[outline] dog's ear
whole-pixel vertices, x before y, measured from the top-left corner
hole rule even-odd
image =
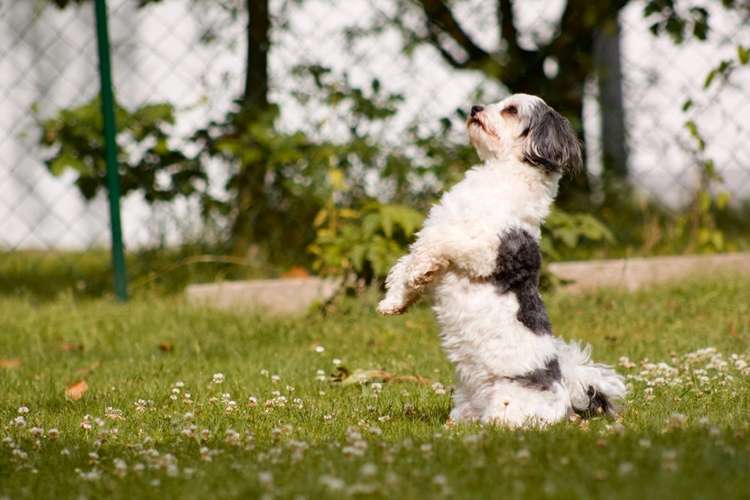
[[[569,173],[575,173],[580,170],[582,163],[582,156],[580,143],[569,121],[549,106],[544,103],[534,106],[526,128],[522,134],[525,138],[522,156],[523,161],[543,169],[548,172]]]

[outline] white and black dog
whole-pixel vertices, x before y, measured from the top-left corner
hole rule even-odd
[[[377,307],[380,314],[401,314],[424,290],[433,289],[443,348],[456,369],[456,385],[450,417],[454,421],[477,420],[510,426],[550,424],[573,414],[609,413],[627,391],[622,379],[608,366],[590,362],[590,348],[567,342],[552,335],[551,326],[538,289],[541,260],[539,245],[540,227],[556,196],[561,175],[579,168],[581,161],[580,145],[569,122],[537,96],[515,94],[493,105],[472,107],[467,125],[469,137],[483,163],[467,171],[465,178],[444,195],[431,210],[408,255],[401,258],[390,271],[386,280],[387,294]]]

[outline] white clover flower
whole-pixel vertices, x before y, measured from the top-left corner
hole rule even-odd
[[[323,419],[325,422],[329,422],[333,420],[333,416],[329,414],[325,414],[323,417]]]
[[[123,420],[122,411],[118,409],[111,407],[106,407],[105,410],[105,417],[111,420]]]
[[[360,473],[362,476],[369,477],[374,476],[377,472],[377,467],[375,464],[371,463],[364,463],[360,469]]]
[[[435,394],[442,395],[446,394],[446,390],[443,385],[439,382],[436,382],[432,384],[432,388]]]
[[[180,381],[176,381],[174,385],[175,388],[183,388],[185,386],[184,382]]]
[[[667,419],[667,424],[669,428],[681,428],[686,424],[687,420],[687,416],[679,413],[674,413]]]
[[[333,365],[336,366],[340,366],[342,363],[341,359],[337,358],[334,358],[332,361]]]
[[[24,415],[29,413],[29,408],[25,406],[20,406],[17,411],[19,415]]]
[[[223,383],[225,379],[225,377],[223,373],[214,373],[212,377],[212,383],[218,385]]]
[[[260,372],[261,376],[268,377],[270,372],[266,369],[261,369]]]
[[[516,459],[522,462],[524,462],[528,461],[530,457],[530,453],[528,449],[524,448],[521,448],[516,454]]]
[[[322,475],[319,481],[322,485],[329,489],[333,491],[340,491],[345,488],[346,484],[342,479],[333,476],[327,475]]]
[[[636,367],[636,364],[630,360],[627,356],[623,356],[619,358],[619,363],[618,361],[619,366],[620,366],[627,369],[631,369]]]
[[[38,438],[44,435],[44,429],[39,427],[32,427],[29,431],[32,436],[33,437]]]
[[[134,404],[136,411],[141,412],[142,412],[146,411],[149,406],[153,406],[153,401],[150,400],[138,399]]]
[[[270,488],[273,484],[273,474],[269,471],[263,471],[258,473],[258,481],[262,487],[266,488]]]
[[[19,448],[14,448],[12,452],[13,457],[19,460],[23,461],[27,460],[28,456],[26,452]]]
[[[381,392],[383,387],[382,383],[378,382],[373,382],[371,385],[372,390],[377,393],[379,393]]]
[[[84,471],[79,472],[79,477],[85,481],[95,482],[101,479],[101,471],[94,469],[90,470],[92,471],[86,472],[82,472]]]
[[[121,478],[126,476],[127,471],[127,464],[123,459],[119,458],[115,458],[113,461],[113,471],[116,476]]]
[[[320,345],[317,345],[314,349],[315,352],[317,353],[321,353],[325,352],[325,350],[324,346]]]
[[[197,429],[198,428],[194,424],[182,429],[181,434],[185,437],[190,438],[194,437]]]
[[[281,378],[278,374],[274,374],[272,375],[271,376],[271,381],[274,383],[279,382]]]
[[[166,469],[166,473],[168,477],[176,477],[179,475],[179,471],[178,467],[175,463],[171,463],[167,465]]]
[[[228,444],[232,446],[239,446],[241,439],[241,434],[236,431],[232,429],[228,429],[225,434],[226,434],[225,441]]]
[[[19,415],[19,416],[15,417],[11,422],[12,425],[18,428],[21,428],[26,426],[26,420],[23,416]]]
[[[445,486],[447,483],[447,479],[443,474],[439,474],[435,476],[434,475],[432,482],[437,485],[440,486]]]

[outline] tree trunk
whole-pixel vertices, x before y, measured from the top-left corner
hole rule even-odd
[[[607,195],[622,187],[627,181],[628,169],[627,149],[623,101],[621,60],[620,53],[620,28],[617,16],[614,16],[596,32],[594,40],[594,60],[598,86],[598,97],[601,119],[602,173],[602,184]]]
[[[246,39],[247,43],[245,69],[245,80],[240,112],[237,116],[235,126],[238,133],[243,133],[248,124],[261,118],[269,109],[268,93],[269,89],[268,58],[270,42],[271,21],[269,7],[269,0],[247,0],[246,5],[248,16],[246,31]],[[266,175],[266,169],[262,162],[249,163],[240,163],[238,171],[234,180],[236,192],[236,211],[231,230],[231,245],[233,254],[241,256],[246,255],[253,240],[254,230],[253,204],[261,203],[263,185]]]

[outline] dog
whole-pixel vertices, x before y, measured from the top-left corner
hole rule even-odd
[[[496,423],[509,427],[550,425],[576,414],[586,417],[598,414],[613,414],[627,392],[622,378],[609,366],[591,362],[589,347],[555,337],[538,288],[541,260],[539,243],[542,224],[556,196],[561,175],[576,172],[582,164],[580,144],[569,122],[537,96],[516,93],[493,105],[472,106],[467,123],[468,136],[482,163],[468,170],[463,180],[447,191],[431,209],[408,254],[399,259],[386,276],[386,295],[376,308],[383,315],[402,314],[424,291],[432,290],[442,345],[448,358],[455,366],[455,386],[450,420]]]

